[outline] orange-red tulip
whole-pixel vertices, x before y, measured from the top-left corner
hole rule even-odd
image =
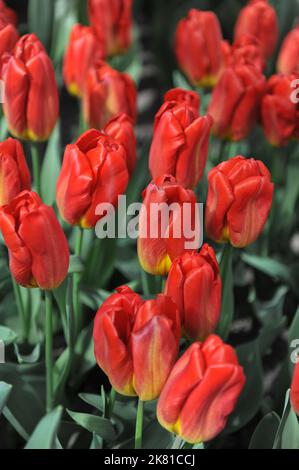
[[[165,294],[169,296],[175,302],[179,308],[183,330],[187,337],[193,340],[203,340],[210,334],[214,332],[220,318],[221,308],[221,281],[218,263],[213,248],[205,244],[199,253],[186,253],[182,256],[174,260],[170,270],[165,288]]]
[[[237,40],[236,40],[230,49],[227,60],[228,65],[236,64],[243,65],[254,65],[261,71],[265,70],[266,64],[263,55],[259,40],[256,37],[249,34],[244,34]]]
[[[19,38],[19,35],[15,27],[0,9],[0,62],[4,53],[12,53],[13,50]]]
[[[105,57],[103,46],[95,35],[93,30],[91,27],[75,24],[72,29],[70,36],[69,43],[64,58],[63,71],[64,81],[70,94],[79,97],[83,97],[84,88],[87,75],[89,69],[96,61]]]
[[[253,35],[259,40],[263,54],[265,59],[267,59],[274,53],[279,34],[278,21],[275,9],[265,0],[252,0],[241,10],[235,28],[235,40],[238,40],[244,33]]]
[[[0,210],[0,227],[5,242],[9,252],[10,266],[11,272],[17,283],[25,287],[38,287],[49,290],[56,288],[62,283],[67,275],[69,264],[69,252],[67,240],[54,212],[53,208],[43,204],[41,199],[36,193],[28,191],[23,191],[7,205],[3,206]]]
[[[88,7],[90,22],[100,40],[104,44],[106,55],[111,56],[126,52],[131,45],[132,27],[132,0],[88,0]]]
[[[179,22],[176,30],[175,47],[176,55],[179,66],[186,75],[192,84],[196,86],[212,87],[216,84],[224,65],[224,58],[222,50],[222,34],[219,21],[213,12],[191,9],[186,17]]]
[[[277,70],[282,73],[286,74],[290,74],[295,72],[299,74],[299,23],[295,28],[288,33],[283,42],[279,55],[277,65]]]
[[[173,262],[176,257],[180,256],[187,251],[197,251],[199,243],[198,209],[194,192],[191,190],[187,190],[177,183],[174,177],[166,175],[153,180],[143,192],[143,205],[140,213],[139,224],[138,253],[140,263],[143,269],[150,274],[161,275],[166,275],[169,271]],[[186,227],[189,227],[190,234],[186,235]],[[189,248],[189,241],[194,247]],[[191,233],[192,229],[195,233]]]
[[[84,98],[84,110],[85,120],[88,122],[89,126],[102,130],[108,122],[108,121],[119,114],[127,114],[135,123],[136,117],[136,87],[132,79],[128,74],[119,72],[103,62],[98,62],[95,66],[90,69],[87,76]]]
[[[198,111],[199,105],[199,98],[194,96],[194,92],[189,92],[179,89],[174,89],[166,94],[164,103],[157,114],[155,119],[154,132],[150,153],[149,162],[149,166],[151,173],[153,179],[166,174],[171,174],[176,178],[177,182],[186,188],[194,189],[203,175],[207,159],[210,133],[212,124],[212,120],[210,116],[200,116]]]
[[[208,176],[209,186],[205,215],[206,227],[208,237],[218,242],[225,242],[229,241],[233,246],[242,248],[254,242],[258,237],[263,229],[268,217],[272,204],[274,186],[271,182],[271,176],[265,165],[260,161],[253,159],[247,159],[241,156],[237,156],[219,165],[210,172]]]
[[[128,287],[122,287],[114,294],[105,301],[98,311],[95,318],[93,335],[95,356],[98,364],[107,375],[113,387],[120,393],[124,395],[134,396],[138,395],[142,401],[155,400],[159,395],[177,357],[180,337],[180,323],[178,309],[170,298],[159,294],[156,299],[145,302]]]
[[[278,146],[278,147],[286,145],[291,139],[296,137],[299,129],[299,104],[292,101],[291,97],[295,90],[292,85],[296,80],[299,86],[299,74],[288,75],[282,74],[274,75],[269,79],[267,86],[267,91],[262,101],[261,108],[261,116],[263,128],[268,141],[274,146]]]
[[[27,165],[23,149],[20,142],[11,138],[9,138],[0,144],[0,206],[9,204],[14,197],[24,190],[31,190],[31,178],[28,166]]]
[[[218,336],[210,335],[204,343],[193,343],[176,363],[159,398],[157,409],[157,416],[161,425],[171,432],[175,433],[188,442],[193,444],[211,440],[215,437],[224,429],[228,417],[234,409],[245,382],[245,377],[234,350],[231,346],[224,344]]]
[[[105,127],[104,132],[121,144],[122,144],[125,149],[126,153],[128,170],[130,175],[132,175],[134,171],[136,164],[137,155],[136,154],[136,139],[134,129],[134,125],[132,120],[129,116],[125,114],[121,114],[111,119]]]
[[[2,0],[0,0],[0,14],[3,14],[9,22],[15,26],[16,26],[17,22],[17,15],[13,9],[7,7],[4,1]]]
[[[42,44],[34,34],[29,34],[20,38],[16,45],[12,55],[6,54],[3,57],[2,78],[4,82],[5,92],[5,101],[3,106],[4,112],[10,132],[16,137],[33,141],[43,141],[48,139],[58,119],[59,105],[58,92],[53,65]]]
[[[92,129],[80,136],[75,143],[67,146],[65,152],[61,172],[58,179],[56,197],[57,205],[63,219],[72,225],[78,225],[84,228],[93,228],[101,216],[96,214],[96,208],[101,203],[110,203],[116,206],[118,201],[118,196],[123,194],[126,190],[129,178],[125,150],[123,146],[105,133]]]
[[[292,406],[297,415],[299,416],[299,361],[295,366],[292,382],[291,386],[291,390],[290,397]]]
[[[211,101],[207,111],[213,117],[213,123],[212,132],[218,137],[229,140],[238,141],[246,137],[257,122],[259,115],[260,104],[266,88],[266,79],[260,70],[254,65],[248,65],[236,64],[228,67],[223,73],[213,92]]]

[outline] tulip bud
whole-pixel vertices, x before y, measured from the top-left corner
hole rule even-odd
[[[136,139],[134,130],[134,126],[133,122],[131,118],[125,114],[121,114],[110,120],[104,129],[105,133],[111,137],[123,146],[126,152],[128,170],[130,175],[132,175],[135,169],[137,156],[136,153]]]
[[[87,75],[86,86],[84,96],[84,111],[85,119],[88,123],[89,127],[93,127],[99,129],[103,129],[110,120],[120,114],[127,114],[135,123],[136,117],[136,88],[134,82],[128,74],[119,72],[103,62],[98,62],[95,66],[90,69]]]
[[[24,190],[31,190],[31,178],[28,166],[27,165],[23,149],[20,142],[11,138],[9,138],[0,144],[0,180],[1,184],[0,189],[0,206],[2,206],[10,203],[12,199]]]
[[[21,37],[17,43],[12,54],[7,54],[3,56],[2,78],[4,82],[5,92],[5,100],[3,108],[10,132],[16,137],[33,141],[43,141],[48,139],[58,120],[59,105],[58,92],[53,65],[42,44],[33,33]]]
[[[245,382],[245,377],[234,350],[231,346],[224,344],[218,336],[210,335],[204,343],[193,343],[176,363],[164,387],[159,399],[157,409],[157,416],[161,425],[169,431],[177,434],[184,440],[193,444],[211,440],[215,437],[224,429],[228,417],[234,409]]]
[[[279,34],[278,21],[275,9],[264,0],[255,0],[247,2],[249,3],[241,10],[235,28],[235,32],[234,36],[236,41],[244,34],[249,34],[254,36],[259,40],[264,58],[267,59],[274,53],[278,39]]]
[[[103,46],[96,37],[92,28],[78,24],[75,24],[72,29],[70,36],[69,43],[64,58],[63,71],[64,81],[70,94],[82,98],[84,89],[86,77],[89,69],[96,61],[104,58],[105,56]]]
[[[299,73],[299,22],[296,27],[289,32],[286,36],[282,44],[279,55],[277,65],[277,70],[285,74]]]
[[[2,0],[0,0],[0,14],[5,16],[9,23],[10,23],[15,26],[16,26],[17,22],[17,15],[13,9],[7,7],[4,1]]]
[[[105,51],[108,56],[111,56],[124,53],[128,50],[131,44],[132,22],[132,0],[88,0],[88,5],[89,19],[91,24],[94,29],[97,36],[105,46]]]
[[[185,92],[183,95],[181,89],[172,90],[167,95],[171,100],[164,103],[157,114],[155,120],[153,141],[151,146],[149,160],[149,166],[151,173],[153,179],[166,174],[173,175],[176,179],[178,184],[191,189],[195,188],[201,178],[202,178],[207,160],[210,132],[212,124],[212,120],[210,116],[200,116],[198,110],[199,104],[199,100],[195,98],[193,94]],[[178,100],[175,99],[177,94]]]
[[[278,146],[278,147],[286,145],[291,139],[295,137],[299,121],[299,106],[291,100],[291,96],[294,91],[292,84],[294,80],[298,80],[299,84],[299,74],[287,75],[280,74],[274,75],[268,81],[266,93],[262,101],[261,108],[262,125],[266,136],[269,142],[274,146]]]
[[[150,183],[143,193],[143,204],[140,212],[139,223],[138,254],[140,263],[143,269],[150,274],[161,275],[166,275],[169,271],[173,260],[187,251],[197,251],[199,243],[198,211],[195,194],[190,190],[186,190],[176,182],[175,178],[169,175],[165,175],[156,179]],[[190,243],[193,247],[188,247]]]
[[[247,159],[241,156],[238,156],[220,164],[211,171],[208,176],[209,185],[205,216],[207,233],[208,237],[218,242],[225,242],[229,241],[233,246],[242,248],[254,242],[258,237],[263,229],[268,217],[272,204],[274,186],[271,182],[271,176],[265,165],[260,161],[253,159]]]
[[[224,59],[222,51],[221,42],[223,38],[219,21],[214,13],[210,11],[203,11],[191,9],[186,17],[179,22],[176,31],[175,48],[177,60],[180,67],[194,86],[201,87],[212,87],[216,84],[224,66]]]
[[[183,88],[174,88],[166,92],[164,96],[164,104],[170,102],[174,102],[177,104],[185,104],[193,108],[197,111],[199,110],[200,106],[200,97],[198,93],[194,91],[182,89]]]
[[[57,219],[54,211],[51,207],[44,205],[40,198],[36,193],[28,191],[23,191],[7,205],[3,206],[0,210],[0,227],[4,240],[9,252],[10,268],[12,274],[19,285],[26,287],[37,287],[48,290],[56,288],[63,282],[67,275],[69,264],[69,251],[67,241],[63,231]]]
[[[19,35],[15,27],[0,9],[0,61],[2,58],[3,54],[8,53],[12,53],[13,50],[19,38]]]
[[[203,340],[210,334],[214,332],[220,318],[221,308],[221,281],[218,263],[213,249],[209,245],[205,244],[199,253],[186,253],[182,256],[174,260],[170,270],[165,288],[165,294],[169,296],[175,302],[179,308],[182,326],[184,332],[188,338],[196,341]]]
[[[146,401],[157,399],[165,383],[173,365],[177,357],[180,337],[180,327],[179,314],[176,306],[169,297],[158,295],[156,299],[145,302],[128,287],[123,287],[105,301],[96,314],[93,333],[95,357],[98,364],[108,376],[113,387],[121,394],[131,396],[139,396],[141,400]]]
[[[110,203],[116,207],[118,200],[118,196],[123,194],[126,190],[129,178],[126,159],[126,153],[124,147],[109,136],[92,128],[80,136],[75,143],[66,147],[61,172],[57,184],[56,199],[58,208],[63,219],[72,225],[78,225],[83,228],[93,228],[101,216],[96,214],[96,208],[101,203]]]
[[[265,91],[266,83],[265,77],[260,70],[253,65],[241,65],[237,64],[227,68],[223,73],[217,85],[213,91],[211,102],[208,108],[208,113],[213,117],[213,125],[212,132],[218,137],[229,140],[238,141],[246,137],[257,122],[259,114],[260,103]]]
[[[293,377],[292,381],[291,388],[290,398],[292,406],[297,415],[299,416],[299,361],[295,366]]]
[[[233,44],[227,61],[228,65],[253,65],[257,67],[261,72],[265,69],[266,65],[263,55],[259,40],[254,36],[248,34],[244,34]]]

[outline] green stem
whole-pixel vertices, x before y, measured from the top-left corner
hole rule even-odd
[[[221,140],[220,145],[218,160],[218,164],[219,164],[227,160],[228,158],[229,146],[229,142],[225,140]]]
[[[51,291],[45,291],[45,308],[46,312],[45,325],[45,351],[46,373],[46,398],[47,412],[51,411],[53,407],[53,323],[52,300],[52,295]]]
[[[135,438],[135,449],[141,449],[142,447],[142,439],[143,423],[143,419],[144,403],[143,401],[139,399],[138,402],[137,415],[136,419]]]
[[[17,283],[13,277],[12,276],[12,281],[15,298],[18,312],[21,321],[23,333],[23,338],[25,342],[28,338],[28,324],[27,326],[25,311],[23,301],[21,294],[20,286]]]
[[[217,329],[217,333],[224,341],[228,338],[234,316],[234,300],[232,263],[233,257],[233,248],[230,243],[226,243],[224,247],[220,263],[220,272],[222,283],[222,300],[221,315],[220,322]]]
[[[112,386],[110,393],[109,403],[108,414],[108,419],[111,419],[113,412],[116,396],[116,392],[114,388]]]
[[[38,144],[32,143],[31,145],[31,149],[32,165],[33,171],[34,183],[36,191],[39,195],[41,195],[41,191],[40,172],[40,158]]]
[[[81,273],[73,273],[73,299],[74,311],[75,323],[76,327],[75,330],[76,338],[79,333],[81,328],[82,318],[82,314],[80,305],[80,301],[79,290],[81,278]],[[81,259],[83,242],[84,230],[79,226],[76,240],[75,251],[75,255]]]

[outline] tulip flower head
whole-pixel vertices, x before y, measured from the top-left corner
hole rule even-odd
[[[164,387],[159,399],[157,409],[157,416],[161,425],[169,431],[176,434],[189,443],[193,444],[208,441],[214,438],[224,429],[228,417],[234,409],[245,382],[245,377],[234,350],[231,346],[224,344],[218,336],[212,335],[203,343],[193,343],[176,363]]]
[[[131,396],[137,396],[144,401],[154,400],[159,396],[175,361],[177,357],[180,337],[180,323],[178,309],[172,300],[168,296],[158,295],[156,299],[143,302],[140,297],[127,287],[120,287],[117,292],[107,299],[97,312],[94,324],[94,352],[98,364],[108,376],[113,387],[121,394]]]
[[[31,178],[29,169],[27,165],[23,149],[20,142],[11,138],[9,138],[0,144],[0,206],[8,204],[22,191],[31,189]]]
[[[279,34],[278,19],[275,9],[269,4],[267,0],[252,0],[241,10],[235,28],[234,38],[237,40],[244,34],[249,34],[256,37],[260,43],[264,58],[267,59],[274,53],[277,43]]]
[[[104,132],[115,140],[123,146],[126,152],[127,163],[129,174],[132,175],[135,169],[137,159],[136,148],[137,144],[134,129],[134,124],[132,119],[127,115],[125,114],[121,114],[111,119],[104,128]]]
[[[166,275],[169,271],[173,260],[187,251],[197,251],[199,243],[198,211],[195,194],[191,190],[187,190],[177,183],[174,177],[167,175],[153,180],[147,187],[143,194],[143,203],[140,214],[139,223],[138,254],[140,263],[143,269],[150,274],[159,275]],[[193,247],[188,247],[190,241]]]
[[[15,26],[16,26],[17,22],[17,16],[14,10],[12,9],[7,7],[4,1],[5,0],[0,0],[0,15],[3,15],[8,21],[10,23]]]
[[[210,11],[203,11],[191,9],[186,17],[179,22],[177,27],[175,39],[175,48],[177,60],[180,67],[194,86],[201,87],[212,87],[216,84],[224,66],[224,57],[222,51],[222,34],[220,24],[216,15]]]
[[[293,138],[299,137],[299,102],[294,101],[290,98],[295,91],[292,84],[296,82],[299,84],[299,73],[290,75],[280,74],[274,75],[268,80],[266,93],[262,101],[261,108],[261,116],[263,129],[268,140],[273,146],[280,147],[285,145]]]
[[[110,120],[120,114],[127,114],[135,123],[136,117],[136,85],[128,74],[119,72],[115,70],[105,63],[101,61],[89,70],[87,75],[85,91],[83,101],[85,119],[89,126],[102,130]]]
[[[299,73],[299,22],[296,27],[287,34],[283,42],[279,55],[277,65],[277,71],[286,74]]]
[[[209,185],[205,217],[207,233],[208,237],[218,242],[225,242],[229,241],[234,247],[242,248],[256,241],[263,229],[268,217],[272,204],[274,186],[271,180],[271,176],[265,165],[260,161],[253,159],[247,159],[241,156],[237,156],[219,165],[211,171],[208,176]]]
[[[179,308],[182,326],[184,332],[189,339],[196,340],[203,340],[210,334],[214,332],[219,321],[221,310],[221,281],[218,263],[213,248],[205,244],[199,253],[186,253],[182,256],[174,260],[168,276],[165,288],[165,294],[172,298]]]
[[[59,106],[58,92],[53,65],[42,44],[34,34],[28,34],[20,38],[16,45],[12,54],[5,54],[2,58],[3,62],[2,71],[2,78],[4,82],[5,92],[5,101],[3,105],[4,112],[11,134],[18,138],[33,141],[44,141],[48,139],[56,124],[58,118]]]
[[[205,116],[200,116],[198,111],[199,105],[199,98],[195,97],[193,92],[185,92],[180,89],[169,90],[165,97],[165,101],[156,116],[154,127],[154,132],[149,159],[149,166],[152,177],[154,179],[167,174],[173,175],[179,184],[186,188],[194,189],[203,175],[207,159],[210,133],[212,125],[212,119],[209,115]]]
[[[92,28],[78,24],[75,24],[72,29],[70,36],[69,43],[64,58],[63,71],[64,81],[70,94],[80,98],[83,96],[84,88],[87,75],[89,69],[97,60],[104,59],[105,55],[102,44],[96,37]]]
[[[52,208],[43,204],[41,199],[36,193],[28,191],[23,191],[17,196],[7,205],[3,206],[0,210],[0,227],[4,240],[9,252],[10,268],[12,274],[18,284],[25,287],[37,287],[48,290],[56,288],[63,282],[67,275],[69,264],[69,251],[67,241],[63,231]]]
[[[212,94],[212,98],[208,108],[208,113],[213,117],[213,125],[212,130],[215,135],[220,138],[233,141],[238,141],[244,139],[249,133],[257,122],[259,115],[260,104],[266,88],[266,80],[263,74],[255,65],[247,64],[246,65],[237,63],[228,67],[223,73],[217,85],[214,89]]]
[[[56,199],[58,208],[63,219],[72,225],[77,225],[83,228],[93,228],[101,216],[96,214],[97,206],[101,203],[110,203],[116,207],[118,200],[118,196],[123,194],[126,190],[129,178],[125,147],[103,132],[91,129],[80,136],[75,143],[66,147],[61,172],[57,182]]]
[[[0,9],[0,61],[4,53],[12,53],[13,50],[19,38],[19,35],[14,25]]]
[[[261,47],[260,42],[256,37],[249,34],[244,34],[237,40],[236,40],[230,50],[227,61],[228,65],[232,65],[236,64],[243,65],[255,65],[261,72],[265,69],[266,65],[263,55]]]
[[[88,4],[89,20],[99,39],[104,44],[106,56],[111,56],[124,53],[128,50],[131,44],[132,28],[132,0],[88,0]]]
[[[299,361],[295,366],[293,377],[292,381],[291,388],[290,398],[292,406],[297,415],[299,416]]]

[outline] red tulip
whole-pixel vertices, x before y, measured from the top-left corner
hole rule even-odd
[[[209,185],[207,202],[206,207],[206,228],[208,237],[218,242],[224,242],[229,241],[233,246],[242,248],[254,242],[260,234],[266,222],[271,208],[273,195],[274,186],[271,182],[271,176],[268,170],[262,162],[254,159],[247,159],[241,156],[237,156],[219,165],[210,172],[208,176]]]
[[[241,11],[238,18],[235,29],[235,40],[238,40],[244,33],[253,35],[259,40],[263,54],[265,59],[267,59],[274,53],[278,39],[279,33],[277,16],[274,8],[265,0],[254,0],[249,2]]]
[[[136,88],[134,83],[130,76],[113,69],[108,65],[103,62],[99,62],[96,66],[90,69],[87,76],[84,98],[84,110],[85,118],[90,127],[94,127],[100,129],[104,128],[108,121],[119,114],[127,114],[135,123],[136,117]]]
[[[290,397],[292,406],[297,415],[299,416],[299,362],[298,362],[295,367],[291,386],[291,390]]]
[[[180,88],[173,88],[168,91],[164,96],[164,104],[170,102],[174,102],[177,104],[185,104],[193,108],[197,111],[199,110],[200,106],[200,98],[197,92]]]
[[[143,194],[143,203],[139,219],[138,257],[141,265],[146,272],[157,275],[167,275],[174,259],[187,251],[194,251],[198,249],[199,243],[198,211],[195,194],[190,190],[186,190],[176,182],[175,178],[169,175],[165,175],[156,179],[149,184]],[[194,231],[186,235],[187,230]]]
[[[5,101],[3,107],[5,116],[7,120],[10,132],[16,137],[33,141],[42,141],[47,140],[56,124],[58,118],[59,106],[58,91],[52,62],[46,53],[44,47],[34,34],[29,34],[20,38],[16,45],[12,55],[7,54],[3,56],[2,78],[4,82],[5,92]]]
[[[70,94],[78,97],[82,97],[88,70],[96,61],[105,57],[103,46],[94,33],[92,28],[87,26],[83,26],[79,24],[75,24],[72,29],[70,36],[69,43],[65,55],[63,69],[64,81]]]
[[[186,75],[192,84],[199,87],[212,87],[216,84],[224,66],[224,59],[222,51],[222,34],[220,24],[215,14],[210,11],[203,11],[191,9],[186,17],[179,22],[176,30],[175,47],[176,55],[179,66]]]
[[[9,138],[0,144],[0,206],[9,204],[14,197],[24,190],[31,190],[31,178],[22,146],[20,142],[11,138]]]
[[[126,159],[126,153],[124,147],[109,136],[92,128],[80,136],[75,143],[66,147],[61,172],[57,184],[56,201],[62,218],[72,225],[78,225],[84,228],[92,228],[101,217],[95,213],[97,206],[101,203],[110,203],[116,206],[118,201],[118,196],[125,192],[129,178]]]
[[[221,281],[218,263],[213,249],[209,245],[205,244],[199,253],[186,253],[182,256],[174,260],[173,264],[170,270],[165,288],[165,294],[169,296],[175,302],[179,308],[182,327],[187,337],[193,340],[203,340],[210,334],[214,332],[220,318],[221,308]]]
[[[204,343],[193,343],[176,363],[165,385],[158,401],[157,412],[158,419],[161,425],[171,432],[175,433],[188,442],[193,444],[211,440],[215,437],[224,429],[228,417],[234,409],[245,382],[245,377],[234,350],[231,346],[224,344],[218,336],[210,335]]]
[[[28,191],[23,191],[7,205],[3,206],[0,210],[0,228],[9,252],[10,264],[10,269],[17,283],[25,287],[38,287],[49,290],[56,288],[63,282],[67,275],[69,264],[69,252],[67,240],[52,208],[43,204],[41,199],[36,193]]]
[[[132,0],[88,0],[88,7],[90,22],[98,37],[105,46],[106,55],[110,56],[126,52],[131,44],[132,22]]]
[[[295,91],[291,84],[297,79],[299,85],[299,74],[288,75],[278,74],[271,77],[268,82],[266,94],[262,100],[261,111],[262,123],[266,137],[273,146],[282,146],[287,144],[291,138],[295,137],[298,129],[299,129],[299,104],[291,101],[291,94]]]
[[[19,38],[19,35],[15,27],[0,9],[0,61],[4,53],[12,53],[13,50]]]
[[[124,395],[134,396],[138,395],[142,401],[157,399],[165,383],[177,356],[180,336],[180,327],[179,314],[176,306],[169,297],[160,295],[155,299],[143,303],[141,298],[127,287],[121,287],[118,292],[107,299],[97,312],[94,325],[94,349],[97,362],[107,375],[113,387],[120,393]]]
[[[244,65],[254,65],[261,71],[265,70],[266,64],[263,55],[259,40],[256,37],[249,34],[243,34],[233,45],[231,48],[227,63],[230,65],[235,65],[233,64]]]
[[[246,137],[258,120],[260,103],[265,91],[266,83],[265,77],[259,69],[254,65],[241,65],[237,64],[227,68],[223,73],[217,85],[213,91],[211,102],[208,108],[208,112],[212,117],[214,122],[212,130],[215,135],[222,138],[234,141],[238,141]]]
[[[135,169],[137,156],[136,153],[136,139],[134,131],[134,125],[132,120],[129,116],[125,114],[121,114],[111,119],[105,127],[105,133],[112,137],[115,140],[123,146],[126,152],[127,160],[127,164],[130,176],[132,175]]]
[[[152,177],[154,179],[165,174],[170,174],[174,176],[179,184],[187,188],[195,188],[201,178],[202,178],[207,160],[210,132],[212,124],[212,120],[210,116],[200,116],[198,110],[199,104],[199,100],[195,98],[193,94],[187,92],[183,93],[179,88],[168,93],[165,97],[172,99],[163,104],[156,116],[155,120],[153,141],[150,150],[149,165]]]
[[[15,26],[16,26],[17,22],[17,15],[13,9],[7,7],[4,1],[2,0],[0,0],[0,14],[5,16],[9,23],[10,23]]]
[[[299,22],[296,27],[289,32],[286,36],[281,47],[278,59],[277,66],[277,70],[285,74],[299,73]]]

